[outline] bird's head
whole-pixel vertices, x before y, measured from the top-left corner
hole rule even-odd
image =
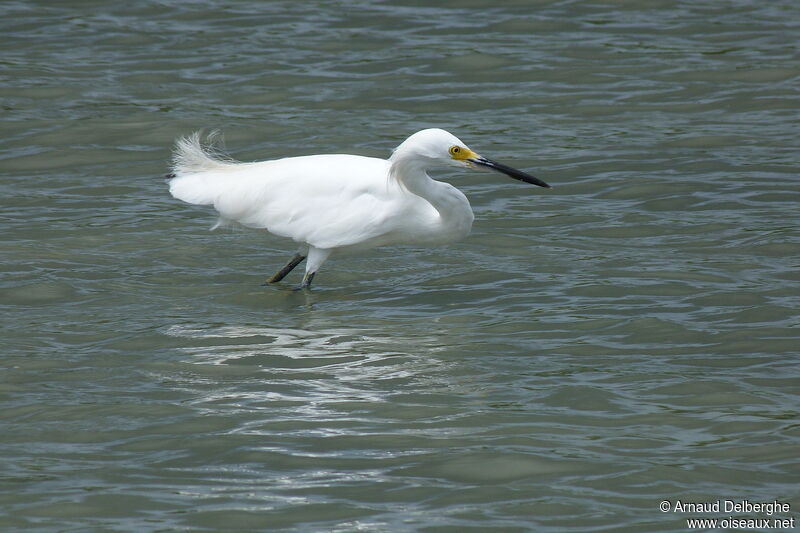
[[[550,187],[547,183],[531,175],[486,158],[479,155],[468,147],[462,141],[452,134],[444,130],[435,128],[418,131],[406,139],[395,151],[394,157],[403,157],[416,158],[426,166],[454,166],[472,168],[488,168],[505,174],[512,178],[528,183],[548,188]]]

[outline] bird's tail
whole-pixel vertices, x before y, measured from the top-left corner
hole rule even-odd
[[[179,138],[176,143],[172,159],[172,170],[168,175],[170,192],[173,197],[192,204],[208,205],[214,203],[226,181],[224,175],[241,164],[225,156],[215,149],[213,144],[217,134],[213,133],[208,136],[205,145],[201,142],[201,133],[197,132],[189,136]]]
[[[172,173],[178,176],[185,174],[227,169],[239,163],[226,156],[216,148],[215,144],[220,134],[216,131],[210,133],[206,138],[206,143],[201,143],[201,132],[198,131],[188,136],[179,138],[176,142],[172,160]]]

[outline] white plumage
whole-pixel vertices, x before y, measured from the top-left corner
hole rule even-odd
[[[315,273],[332,252],[362,249],[394,244],[445,244],[459,240],[469,234],[474,215],[466,197],[452,185],[431,179],[425,171],[431,167],[448,165],[489,167],[520,180],[546,187],[545,183],[529,175],[478,156],[453,135],[441,129],[427,129],[416,133],[401,144],[388,160],[345,154],[311,155],[251,163],[242,163],[220,158],[202,147],[199,134],[177,140],[169,184],[171,195],[190,204],[212,205],[221,217],[217,225],[233,222],[249,228],[264,229],[275,235],[289,238],[300,244],[299,253],[267,282],[278,282],[308,256],[302,287],[308,287]]]

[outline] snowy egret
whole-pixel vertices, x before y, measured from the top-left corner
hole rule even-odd
[[[550,186],[538,178],[478,155],[452,134],[441,129],[425,129],[413,134],[397,147],[389,159],[340,154],[312,155],[249,163],[242,163],[217,157],[201,145],[199,133],[179,139],[174,153],[172,173],[167,175],[171,196],[191,204],[213,205],[220,217],[214,228],[229,222],[252,228],[265,229],[272,234],[290,238],[300,244],[299,250],[285,266],[268,279],[266,283],[277,283],[304,260],[308,259],[300,288],[309,287],[315,274],[331,253],[398,244],[440,245],[457,241],[469,233],[474,217],[470,204],[463,193],[449,184],[432,179],[426,171],[432,167],[450,166],[493,169],[521,181],[543,187]]]

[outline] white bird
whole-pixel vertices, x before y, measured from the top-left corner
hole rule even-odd
[[[298,252],[281,270],[268,279],[266,283],[277,283],[306,258],[305,272],[300,289],[309,287],[315,274],[331,253],[400,244],[436,245],[447,244],[464,238],[470,231],[474,216],[466,196],[452,185],[432,179],[425,171],[435,167],[487,167],[524,182],[544,187],[550,186],[536,177],[480,156],[449,132],[439,129],[425,129],[413,134],[397,147],[389,159],[340,154],[311,155],[258,162],[244,163],[219,158],[201,145],[199,133],[179,139],[174,152],[172,172],[167,175],[171,196],[191,204],[212,205],[220,215],[214,228],[227,223],[236,223],[249,228],[264,229],[273,234],[291,239],[300,244]]]

